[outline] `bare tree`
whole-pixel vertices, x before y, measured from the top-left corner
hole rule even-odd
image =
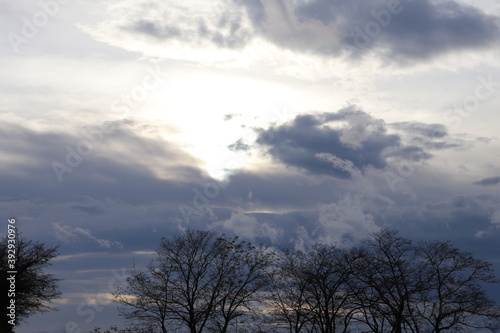
[[[490,263],[473,257],[470,253],[463,252],[452,246],[450,242],[422,242],[415,246],[411,240],[399,236],[396,230],[383,230],[373,235],[365,248],[366,254],[362,260],[356,261],[355,274],[349,283],[358,303],[358,308],[361,315],[358,319],[372,332],[387,332],[396,333],[409,332],[416,333],[427,332],[438,333],[446,331],[456,332],[474,328],[483,328],[498,329],[499,308],[494,301],[487,297],[484,284],[497,283],[492,271]]]
[[[119,286],[115,294],[115,299],[126,307],[120,309],[120,314],[130,321],[130,327],[137,330],[147,326],[153,325],[159,328],[161,333],[167,333],[169,325],[172,319],[170,315],[169,308],[172,303],[172,295],[170,283],[172,272],[163,270],[153,261],[147,268],[147,272],[143,272],[134,266],[130,271],[130,275],[127,279],[127,286]]]
[[[423,280],[427,283],[427,287],[422,291],[422,296],[416,308],[421,318],[427,324],[425,331],[439,333],[445,331],[457,331],[469,328],[491,328],[496,329],[500,328],[497,321],[500,317],[500,313],[495,302],[488,297],[483,287],[486,284],[498,283],[492,271],[491,263],[473,257],[471,253],[461,251],[452,246],[450,242],[433,241],[420,244],[422,258],[425,262],[425,267],[421,272]]]
[[[316,244],[311,251],[305,253],[297,252],[288,252],[278,270],[276,275],[272,293],[274,301],[276,318],[287,323],[290,333],[307,332],[319,332],[323,333],[348,332],[351,320],[356,312],[351,301],[352,297],[348,282],[352,277],[352,262],[358,259],[357,250],[348,250],[340,249],[332,245]]]
[[[421,263],[418,257],[418,252],[413,245],[411,240],[400,237],[396,231],[388,230],[383,230],[374,234],[372,239],[366,243],[366,252],[362,260],[357,260],[355,274],[350,282],[352,291],[355,296],[357,307],[362,315],[357,318],[373,332],[385,332],[389,331],[394,333],[411,332],[420,332],[418,317],[414,310],[413,303],[417,301],[423,286],[419,276]]]
[[[356,258],[351,251],[337,248],[331,245],[316,244],[313,249],[306,257],[305,265],[303,268],[307,283],[308,299],[308,305],[313,310],[314,316],[314,322],[319,332],[324,333],[347,332],[354,312],[351,302],[352,296],[347,283],[350,278],[352,278],[352,274],[350,262]]]
[[[230,267],[223,276],[222,292],[220,294],[212,321],[211,330],[222,333],[228,332],[231,323],[241,317],[254,318],[258,313],[255,303],[260,302],[260,292],[267,285],[269,280],[267,272],[274,261],[275,257],[275,253],[264,246],[255,247],[248,243],[244,242],[238,242],[236,238],[228,243],[231,255],[228,262]]]
[[[237,237],[230,239],[210,231],[187,230],[185,234],[168,239],[162,239],[157,254],[157,258],[147,267],[146,271],[133,270],[128,286],[116,292],[116,299],[123,305],[122,312],[127,318],[142,321],[152,320],[162,327],[162,332],[167,332],[169,324],[186,327],[191,333],[201,333],[208,330],[222,333],[226,333],[236,319],[250,312],[252,302],[257,301],[258,292],[265,284],[265,271],[271,264],[273,254],[262,247],[256,248],[245,242],[239,241]]]
[[[43,243],[25,239],[20,236],[15,239],[15,242],[9,242],[8,236],[0,239],[0,251],[2,254],[0,257],[0,289],[7,294],[2,296],[0,315],[1,319],[0,324],[0,332],[14,332],[14,326],[8,323],[8,318],[10,302],[12,298],[15,302],[15,322],[16,324],[34,314],[41,313],[56,309],[50,306],[50,302],[61,295],[56,283],[61,280],[56,278],[51,274],[42,273],[44,269],[50,266],[50,260],[54,258],[57,254],[57,247],[48,247]],[[9,251],[15,251],[16,260],[15,265],[16,274],[9,274],[6,272],[14,270],[9,267],[8,256]],[[13,292],[7,292],[10,290],[10,279],[13,275],[15,278],[15,287]],[[5,297],[8,293],[13,297]]]
[[[308,252],[285,251],[277,261],[274,252],[264,247],[255,247],[236,238],[229,239],[209,231],[188,230],[185,234],[169,239],[163,239],[157,252],[157,257],[143,270],[132,268],[127,286],[118,290],[115,297],[124,306],[121,313],[134,322],[136,331],[158,332],[225,333],[236,331],[283,331],[282,323],[290,333],[331,333],[344,332],[405,333],[427,333],[456,332],[478,327],[496,329],[500,315],[499,307],[485,294],[484,283],[497,283],[489,263],[475,258],[469,253],[460,251],[447,242],[422,242],[416,245],[393,230],[383,230],[375,234],[362,246],[342,250],[332,245],[317,244]],[[264,323],[262,313],[271,310],[272,323]]]
[[[285,251],[280,263],[272,273],[272,276],[268,291],[271,295],[270,300],[270,305],[272,309],[273,318],[278,322],[287,325],[289,333],[296,333],[305,332],[310,333],[314,332],[314,314],[309,305],[308,298],[308,281],[304,274],[302,267],[305,261],[305,254],[301,252],[289,251]]]

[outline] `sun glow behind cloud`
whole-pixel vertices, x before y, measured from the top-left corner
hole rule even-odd
[[[271,123],[284,122],[288,120],[296,113],[300,111],[300,106],[307,103],[299,93],[290,95],[289,86],[278,84],[274,84],[255,78],[226,74],[223,70],[216,73],[212,70],[200,70],[200,72],[169,79],[158,91],[154,91],[150,103],[131,115],[145,119],[156,120],[178,130],[164,134],[165,139],[173,140],[181,147],[206,163],[205,167],[210,176],[219,177],[225,175],[227,170],[239,166],[243,166],[248,158],[230,151],[227,147],[242,137],[248,142],[252,142],[256,135],[254,129],[268,127]]]

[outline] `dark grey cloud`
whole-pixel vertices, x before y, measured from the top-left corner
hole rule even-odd
[[[261,211],[277,211],[306,210],[313,209],[317,203],[327,203],[339,200],[344,192],[348,191],[345,182],[335,178],[327,177],[320,177],[321,180],[315,179],[311,179],[303,173],[277,169],[273,173],[239,171],[230,176],[229,182],[222,192],[220,201],[226,204],[228,208],[235,207],[240,207],[250,211],[254,210]],[[332,188],[337,189],[332,192]]]
[[[171,25],[165,24],[162,25],[160,22],[150,21],[143,19],[133,23],[129,29],[133,31],[147,35],[152,36],[159,39],[166,39],[177,38],[182,37],[182,33],[179,28]]]
[[[228,146],[228,149],[232,151],[247,151],[251,148],[250,145],[244,143],[242,139],[240,139]]]
[[[249,1],[245,4],[261,35],[281,46],[303,52],[312,52],[330,56],[349,55],[358,57],[371,50],[380,51],[387,60],[407,63],[413,60],[426,59],[450,51],[466,49],[473,50],[497,45],[500,38],[499,18],[485,13],[473,6],[455,1],[409,0],[373,0],[369,1],[359,0],[348,1],[340,0],[312,0],[295,7],[282,0]],[[322,34],[325,38],[321,43],[316,40],[317,34]],[[327,30],[331,30],[332,35],[328,36]]]
[[[429,148],[429,144],[425,143],[425,145],[418,146],[416,145],[406,146],[402,146],[400,149],[389,151],[385,154],[386,159],[390,157],[393,158],[406,160],[410,160],[414,162],[419,162],[428,159],[434,156],[426,151],[421,147]]]
[[[246,10],[248,15],[255,24],[258,25],[262,24],[265,21],[266,17],[265,9],[263,5],[261,0],[231,0],[235,3],[242,7]]]
[[[239,13],[224,11],[203,16],[196,14],[191,14],[183,13],[180,15],[170,8],[162,9],[157,6],[149,8],[142,8],[143,13],[137,13],[136,18],[121,24],[120,28],[123,30],[143,35],[154,38],[158,41],[176,40],[185,43],[199,45],[209,43],[221,48],[236,49],[246,45],[253,35],[251,27],[245,26],[243,16]]]
[[[476,182],[474,184],[478,185],[487,186],[491,186],[495,185],[500,184],[500,177],[493,177],[489,178],[486,178]]]
[[[453,1],[436,2],[428,0],[426,1],[401,1],[404,10],[399,14],[394,16],[387,28],[387,35],[381,34],[381,47],[389,46],[391,51],[389,55],[398,58],[428,58],[441,53],[455,50],[470,49],[474,50],[485,47],[490,47],[498,43],[500,35],[499,17],[488,15],[473,6]]]
[[[232,0],[231,8],[213,12],[185,14],[186,8],[162,8],[161,4],[143,7],[120,24],[119,28],[126,31],[154,38],[156,42],[173,40],[192,45],[212,45],[220,48],[241,49],[257,36],[261,37],[283,48],[302,53],[310,53],[331,57],[344,57],[355,60],[372,51],[378,53],[385,61],[406,64],[431,58],[444,53],[460,50],[474,50],[496,46],[500,40],[500,18],[486,13],[476,7],[453,0],[444,1],[422,0],[417,1],[403,0],[315,0],[294,4],[284,0],[254,0],[250,1]]]
[[[211,27],[203,18],[198,21],[198,33],[201,38],[212,42],[219,47],[230,48],[238,48],[244,46],[252,37],[252,32],[247,29],[243,26],[242,17],[232,17],[227,13],[223,13],[219,18],[215,26]]]
[[[241,116],[241,114],[236,114],[232,113],[234,114],[225,114],[223,118],[224,121],[229,121],[235,118],[236,117]]]
[[[408,133],[423,136],[429,138],[441,138],[445,137],[448,133],[446,127],[442,124],[428,124],[417,122],[399,122],[397,123],[390,123],[391,127],[392,127],[406,131]]]
[[[398,122],[389,124],[389,127],[400,132],[404,136],[405,140],[409,145],[413,145],[418,147],[422,147],[428,150],[440,150],[454,148],[462,148],[466,146],[468,142],[455,138],[451,138],[448,134],[447,128],[442,124],[429,124],[413,121],[411,122]]]
[[[348,107],[336,113],[306,114],[297,116],[293,121],[279,126],[274,126],[268,129],[260,129],[256,143],[264,148],[274,159],[287,165],[305,170],[313,174],[320,174],[349,179],[356,170],[363,172],[368,167],[382,169],[386,167],[388,158],[401,158],[426,159],[432,157],[419,146],[404,145],[399,135],[388,133],[387,126],[383,120],[376,119],[364,112],[353,107]]]

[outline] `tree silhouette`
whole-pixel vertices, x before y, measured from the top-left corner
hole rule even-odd
[[[480,328],[499,329],[498,324],[491,320],[500,318],[500,312],[494,302],[486,294],[483,285],[498,282],[494,276],[491,263],[473,257],[471,253],[461,251],[453,246],[450,242],[433,241],[420,244],[421,255],[426,264],[420,273],[425,283],[419,305],[414,307],[424,321],[426,330],[438,333],[446,331],[465,330],[472,328]]]
[[[0,314],[1,319],[0,324],[0,331],[7,333],[14,332],[15,326],[8,322],[12,319],[8,315],[10,312],[11,300],[15,300],[15,321],[16,325],[33,314],[45,312],[56,309],[50,306],[50,301],[60,296],[60,292],[57,286],[58,279],[49,274],[43,273],[43,270],[50,265],[49,261],[57,255],[57,247],[47,247],[42,243],[24,239],[20,236],[15,239],[15,242],[10,241],[11,247],[9,248],[9,240],[6,236],[0,239],[0,253],[2,253],[0,260],[0,288],[6,295],[2,295]],[[16,256],[15,268],[16,274],[10,274],[6,272],[14,270],[9,265],[8,256],[9,250],[15,250],[15,258]],[[9,292],[12,297],[6,297],[7,293],[11,288],[11,280],[7,280],[15,275],[15,291]]]
[[[329,333],[338,332],[348,332],[350,323],[356,311],[352,303],[353,298],[348,283],[353,277],[352,263],[357,260],[360,254],[358,250],[340,249],[332,245],[316,244],[311,251],[304,253],[297,251],[286,251],[279,265],[273,275],[273,282],[269,291],[272,296],[273,313],[277,321],[285,323],[290,333],[309,332]]]
[[[383,230],[374,234],[366,244],[367,252],[363,259],[358,261],[351,283],[353,293],[363,314],[360,320],[373,332],[430,332],[434,333],[467,331],[474,328],[498,329],[499,309],[497,304],[487,296],[484,285],[497,283],[491,267],[491,263],[473,257],[470,253],[464,252],[452,246],[450,242],[434,241],[415,244],[409,239],[403,237],[393,230]]]
[[[237,237],[230,239],[210,231],[187,230],[185,234],[161,241],[156,258],[143,270],[132,267],[127,286],[119,288],[115,294],[117,301],[122,304],[121,314],[136,327],[153,322],[161,333],[178,331],[182,326],[192,333],[201,333],[208,330],[223,333],[228,332],[231,325],[238,318],[251,314],[252,310],[251,303],[257,301],[258,292],[265,284],[267,275],[264,271],[270,266],[273,256],[272,252],[266,252],[264,248],[256,248],[248,243],[239,241]]]
[[[418,258],[418,252],[411,240],[399,236],[397,232],[392,230],[383,230],[372,235],[371,239],[366,244],[366,254],[357,263],[353,280],[351,284],[358,308],[362,309],[363,315],[360,320],[374,332],[385,332],[388,327],[393,333],[411,332],[418,331],[412,305],[418,298],[422,289],[422,284],[417,276],[423,262]]]
[[[500,314],[498,305],[487,296],[484,285],[497,283],[491,267],[491,263],[475,258],[469,253],[458,250],[448,242],[439,241],[414,243],[393,230],[380,230],[361,246],[341,250],[333,245],[315,244],[309,252],[286,251],[275,269],[269,291],[275,323],[285,324],[289,333],[369,332],[380,333],[466,332],[474,328],[499,329],[498,321]]]

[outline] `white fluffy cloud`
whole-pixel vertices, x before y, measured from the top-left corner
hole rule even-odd
[[[274,227],[267,223],[262,221],[258,221],[256,217],[247,215],[243,211],[238,211],[232,213],[229,219],[213,223],[211,227],[221,227],[232,232],[233,232],[242,237],[254,240],[256,238],[268,238],[270,241],[275,242],[279,239],[283,232],[284,231],[279,228]]]
[[[319,227],[316,232],[319,242],[330,243],[334,243],[340,246],[349,246],[368,237],[372,233],[379,229],[375,222],[374,217],[370,214],[365,212],[363,208],[362,202],[359,198],[348,196],[339,202],[320,206],[319,217]]]

